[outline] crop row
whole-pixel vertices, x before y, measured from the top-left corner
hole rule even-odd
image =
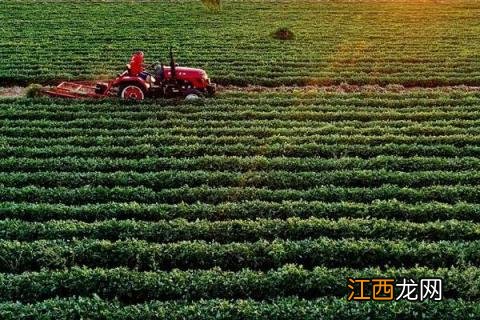
[[[144,121],[145,120],[166,120],[171,119],[194,120],[241,120],[245,121],[250,119],[269,120],[326,121],[344,121],[351,120],[365,121],[380,120],[384,121],[399,120],[425,121],[448,120],[476,120],[480,118],[480,111],[470,107],[465,107],[465,111],[432,110],[401,112],[399,110],[389,109],[383,111],[376,108],[370,112],[366,111],[349,109],[341,111],[327,111],[323,112],[321,108],[309,111],[297,110],[295,109],[281,112],[277,109],[252,111],[248,110],[212,111],[208,111],[198,110],[198,112],[166,111],[160,110],[148,112],[139,110],[138,112],[127,111],[105,112],[91,112],[87,111],[69,112],[59,112],[23,111],[5,109],[0,111],[0,120],[29,120],[27,121],[47,119],[61,121],[69,121],[77,119],[96,119],[100,118],[126,120]]]
[[[346,297],[346,277],[359,278],[372,278],[385,277],[418,279],[423,278],[443,278],[443,294],[445,298],[474,300],[478,299],[480,295],[477,289],[480,284],[480,269],[475,267],[430,269],[424,267],[406,268],[390,268],[386,269],[374,268],[357,269],[317,267],[310,271],[293,265],[287,265],[275,270],[262,272],[245,269],[238,272],[224,271],[219,269],[163,272],[139,272],[122,268],[104,269],[73,268],[69,270],[59,271],[44,270],[39,272],[31,272],[20,274],[0,274],[0,301],[9,301],[32,302],[56,297],[83,296],[90,296],[94,293],[101,298],[110,299],[116,298],[121,301],[132,303],[154,300],[171,300],[186,299],[191,300],[220,298],[231,299],[270,299],[278,297],[293,296],[312,298],[327,296]]]
[[[434,240],[475,240],[480,239],[480,224],[467,221],[450,220],[421,223],[380,219],[362,219],[342,218],[335,220],[312,217],[301,219],[297,217],[292,217],[285,220],[279,219],[234,220],[219,221],[197,220],[190,222],[184,219],[162,220],[154,222],[148,222],[132,220],[106,220],[89,223],[73,220],[38,222],[28,222],[20,220],[0,220],[0,238],[7,240],[32,241],[42,239],[65,239],[82,238],[115,240],[132,238],[161,243],[191,240],[215,241],[221,243],[237,241],[254,241],[262,239],[274,239],[278,238],[294,240],[319,237],[342,238],[366,238]]]
[[[310,171],[315,172],[352,170],[357,171],[379,170],[388,171],[401,171],[405,173],[420,171],[480,171],[480,159],[476,157],[457,157],[453,158],[433,157],[417,157],[381,156],[365,159],[353,157],[343,157],[334,159],[318,158],[277,157],[269,158],[262,156],[247,157],[227,156],[201,156],[193,158],[151,157],[137,159],[115,158],[98,158],[62,157],[55,158],[35,158],[13,157],[0,159],[0,172],[33,172],[50,170],[60,172],[109,172],[126,171],[143,172],[173,170],[195,171],[199,170],[210,171],[223,171],[244,172],[253,170],[260,171],[278,171],[301,172]]]
[[[137,128],[123,129],[79,128],[64,128],[54,127],[48,128],[36,127],[32,127],[27,124],[23,127],[4,127],[0,128],[0,133],[8,141],[16,141],[11,138],[48,138],[52,139],[59,138],[78,138],[90,136],[106,139],[111,137],[126,138],[148,136],[152,137],[160,134],[165,137],[174,136],[189,136],[206,137],[215,135],[224,137],[229,136],[253,136],[257,138],[265,138],[275,136],[297,137],[307,135],[335,135],[342,136],[347,135],[370,136],[395,135],[406,136],[442,136],[465,135],[467,136],[480,134],[480,128],[475,126],[469,127],[442,126],[436,125],[406,125],[402,127],[389,127],[378,125],[369,127],[359,128],[352,126],[337,126],[333,124],[321,125],[314,127],[275,128],[263,127],[253,128],[241,127],[216,127],[194,128],[190,127],[154,128],[145,128],[141,126]]]
[[[8,302],[0,303],[0,316],[6,320],[17,320],[20,313],[24,319],[40,318],[44,320],[67,319],[78,317],[85,319],[122,319],[137,320],[150,319],[173,320],[194,318],[198,320],[223,319],[240,320],[289,320],[294,319],[315,320],[319,319],[360,320],[366,318],[390,320],[399,319],[412,319],[420,315],[427,319],[436,317],[440,314],[447,319],[461,319],[467,316],[474,317],[480,314],[480,305],[476,302],[471,301],[447,299],[440,303],[433,301],[426,301],[422,303],[412,303],[408,301],[394,301],[384,304],[373,301],[367,301],[360,303],[352,303],[342,299],[338,299],[326,297],[310,300],[302,299],[293,297],[273,299],[269,301],[212,299],[192,302],[184,301],[151,301],[140,304],[130,305],[124,305],[116,301],[103,300],[99,298],[81,298],[51,299],[31,304],[27,304]]]
[[[480,222],[480,205],[461,202],[457,202],[453,204],[433,202],[409,204],[394,200],[374,201],[370,203],[339,202],[295,201],[267,202],[255,200],[251,201],[228,202],[215,205],[200,202],[172,204],[150,204],[131,202],[119,203],[113,202],[101,204],[83,204],[76,206],[60,204],[15,202],[0,202],[0,218],[5,219],[19,219],[27,221],[34,221],[63,220],[74,219],[79,221],[92,222],[112,219],[123,220],[132,219],[146,221],[170,220],[179,218],[194,221],[201,219],[212,221],[226,221],[234,219],[284,219],[295,217],[306,219],[311,217],[336,219],[343,218],[369,218],[407,220],[418,222],[427,222],[437,220],[443,221],[453,219]]]
[[[143,187],[116,187],[112,188],[84,186],[79,188],[67,188],[63,187],[47,188],[31,186],[19,188],[5,187],[0,195],[0,201],[33,202],[62,203],[70,205],[75,204],[121,202],[164,203],[189,203],[202,202],[216,204],[223,202],[256,200],[277,202],[286,200],[297,201],[303,200],[308,201],[318,201],[333,202],[346,201],[367,203],[377,200],[395,199],[409,203],[436,201],[454,204],[461,201],[473,203],[480,203],[480,186],[430,186],[419,189],[402,187],[391,185],[383,185],[377,188],[346,187],[324,186],[304,190],[288,189],[271,190],[264,188],[240,187],[222,187],[218,188],[204,187],[186,187],[162,190],[157,192],[151,189]]]
[[[116,137],[112,136],[84,136],[53,138],[19,137],[5,137],[2,142],[4,146],[31,147],[51,147],[66,146],[93,147],[97,146],[106,147],[118,146],[122,147],[148,145],[159,147],[167,145],[174,145],[178,147],[189,145],[207,145],[226,146],[240,144],[244,144],[252,147],[265,145],[286,144],[302,145],[307,144],[338,145],[366,145],[375,146],[387,144],[414,144],[427,146],[436,145],[449,145],[458,147],[480,145],[480,135],[468,134],[460,134],[440,136],[419,136],[386,134],[374,135],[352,134],[341,135],[307,134],[300,136],[283,136],[257,137],[253,135],[235,136],[218,136],[214,135],[204,136],[198,136],[194,134],[189,136],[167,135],[159,133],[153,135]]]
[[[477,91],[459,88],[442,88],[436,91],[419,89],[396,92],[388,91],[388,88],[373,87],[369,92],[367,88],[358,88],[365,91],[344,93],[335,91],[343,88],[330,88],[334,91],[329,92],[321,88],[289,88],[271,89],[254,92],[244,91],[235,87],[222,89],[222,94],[207,103],[200,101],[191,102],[157,100],[147,103],[133,104],[123,103],[116,100],[104,100],[100,101],[86,100],[81,101],[63,100],[54,100],[46,98],[38,98],[34,100],[18,98],[17,99],[7,98],[0,101],[0,110],[14,105],[17,110],[28,111],[88,111],[137,111],[141,110],[150,111],[161,109],[167,111],[177,111],[222,110],[253,107],[261,111],[260,104],[268,109],[274,107],[279,109],[296,107],[303,108],[319,107],[318,108],[337,106],[341,109],[356,108],[390,108],[399,110],[413,108],[451,108],[456,107],[479,106],[480,96]]]
[[[379,187],[385,184],[417,188],[435,185],[477,185],[480,180],[480,173],[471,171],[424,171],[410,172],[381,170],[353,170],[318,172],[261,171],[235,172],[213,171],[185,171],[175,170],[151,172],[115,172],[111,173],[91,172],[58,172],[54,171],[19,173],[0,173],[0,184],[4,187],[22,187],[32,185],[51,188],[58,187],[78,188],[84,186],[125,187],[129,186],[136,187],[142,186],[156,191],[171,188],[208,186],[213,187],[253,187],[275,189],[308,189],[320,186],[367,187]]]
[[[155,271],[177,269],[208,269],[216,267],[226,270],[239,270],[243,268],[266,270],[277,268],[289,263],[295,263],[310,269],[317,266],[336,267],[351,267],[362,268],[372,266],[402,267],[427,266],[431,268],[469,265],[480,266],[480,241],[441,241],[429,243],[412,240],[356,240],[351,238],[336,240],[324,238],[297,241],[276,239],[270,242],[263,240],[251,243],[247,242],[240,243],[236,242],[223,244],[213,242],[193,241],[159,244],[136,240],[129,240],[112,242],[104,240],[40,240],[32,242],[0,241],[0,271],[9,273],[40,270],[45,268],[61,270],[67,268],[78,266],[109,268],[122,267],[143,271],[150,270]]]
[[[217,96],[213,101],[208,100],[190,101],[174,100],[170,101],[160,100],[130,104],[114,99],[71,101],[56,101],[46,97],[36,97],[33,104],[28,98],[7,98],[0,101],[0,109],[6,109],[14,104],[18,111],[25,112],[31,111],[48,112],[54,111],[67,112],[90,111],[94,112],[123,111],[151,111],[158,110],[179,112],[212,111],[227,111],[231,109],[246,110],[250,107],[254,110],[269,110],[273,109],[288,110],[296,106],[302,110],[313,108],[326,108],[326,110],[334,110],[333,106],[338,106],[340,110],[344,109],[377,110],[384,110],[389,109],[401,111],[410,110],[423,110],[427,111],[432,108],[453,110],[457,108],[466,110],[469,106],[476,110],[480,101],[480,96],[474,88],[463,87],[441,88],[435,91],[418,88],[413,89],[397,88],[397,92],[389,91],[389,87],[356,87],[357,92],[349,92],[345,94],[342,90],[348,90],[348,85],[337,87],[327,88],[311,87],[303,88],[299,87],[261,88],[251,91],[236,87],[221,87],[222,94]],[[39,108],[33,107],[35,103]],[[260,108],[261,104],[265,109]]]
[[[55,114],[58,113],[62,117],[69,118],[74,114],[82,116],[88,113],[103,117],[125,118],[130,111],[132,119],[136,119],[137,115],[144,117],[150,115],[159,114],[161,119],[174,114],[181,118],[185,115],[198,114],[220,114],[233,112],[240,113],[252,112],[252,114],[269,112],[290,113],[295,111],[300,113],[325,112],[332,114],[355,110],[361,113],[387,113],[404,114],[423,113],[430,114],[434,110],[441,113],[447,113],[454,112],[466,114],[480,111],[480,97],[469,97],[445,100],[427,100],[410,98],[402,100],[387,100],[380,96],[374,100],[367,96],[364,100],[337,100],[334,95],[324,99],[292,99],[287,96],[276,99],[267,99],[260,93],[248,96],[236,98],[228,97],[228,93],[223,93],[213,100],[190,102],[156,100],[134,104],[107,100],[108,102],[97,101],[93,104],[85,104],[81,103],[73,104],[65,104],[61,102],[49,104],[42,103],[42,99],[35,99],[36,104],[23,104],[21,99],[4,100],[0,101],[0,112],[1,118],[13,120],[22,119],[19,115],[23,115],[28,119],[43,115],[47,119],[56,119]],[[17,112],[13,112],[13,107]]]
[[[248,145],[240,143],[227,145],[198,144],[163,146],[155,147],[150,144],[136,145],[128,147],[115,146],[87,147],[60,145],[46,147],[0,146],[0,158],[13,157],[46,158],[62,156],[91,157],[104,157],[140,159],[146,157],[187,157],[210,156],[233,156],[298,157],[302,158],[307,157],[337,158],[342,157],[354,157],[369,158],[381,156],[393,156],[410,157],[417,156],[456,157],[480,157],[480,145],[468,145],[459,147],[448,144],[435,144],[431,145],[413,144],[399,144],[391,143],[379,145],[355,144],[339,144],[327,145],[308,142],[304,144],[277,143],[269,145]]]
[[[310,103],[306,101],[293,101],[289,103],[273,101],[262,101],[260,94],[259,100],[240,103],[235,103],[228,100],[222,102],[221,98],[211,103],[203,102],[174,102],[170,104],[145,104],[148,102],[141,102],[133,108],[133,104],[113,102],[109,104],[87,105],[78,105],[74,107],[62,108],[43,106],[40,101],[38,108],[26,108],[18,107],[15,99],[12,103],[0,104],[0,119],[7,120],[25,119],[30,120],[46,119],[57,120],[69,120],[76,116],[80,118],[89,118],[100,117],[127,119],[137,119],[156,118],[160,119],[173,118],[190,118],[194,115],[199,115],[199,118],[224,117],[229,114],[236,114],[240,116],[251,115],[257,115],[261,118],[276,112],[277,114],[290,116],[295,113],[299,116],[304,115],[310,117],[315,113],[321,112],[327,119],[341,115],[345,115],[350,119],[353,110],[362,115],[370,115],[375,118],[384,116],[401,117],[410,117],[416,114],[420,114],[424,117],[435,117],[439,115],[455,114],[462,118],[477,114],[480,110],[480,100],[476,101],[459,102],[451,104],[439,104],[423,105],[418,102],[405,105],[392,103],[385,105],[380,104],[381,99],[375,105],[357,105],[346,102],[335,104],[331,102],[323,103]]]
[[[225,120],[209,120],[195,121],[195,119],[180,119],[176,118],[160,120],[154,118],[143,120],[137,120],[113,118],[74,119],[67,121],[61,121],[44,119],[38,120],[0,120],[1,128],[7,128],[34,129],[38,130],[45,129],[88,129],[127,130],[149,129],[188,128],[195,129],[201,132],[207,128],[223,129],[228,128],[243,129],[250,128],[255,130],[262,129],[268,129],[295,130],[299,128],[312,129],[317,129],[322,127],[329,128],[334,127],[338,128],[353,127],[358,129],[369,128],[385,127],[386,120],[371,120],[367,121],[355,120],[346,120],[340,119],[336,122],[320,120],[303,120],[299,119],[295,120],[269,119],[271,120],[255,119],[252,115],[252,119],[236,120],[227,119]],[[448,119],[441,120],[388,120],[388,128],[400,128],[426,126],[433,126],[438,128],[453,127],[465,129],[480,126],[480,120]]]

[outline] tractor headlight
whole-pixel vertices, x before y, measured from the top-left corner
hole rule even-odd
[[[202,76],[202,80],[207,83],[210,83],[210,81],[208,76],[205,72]]]

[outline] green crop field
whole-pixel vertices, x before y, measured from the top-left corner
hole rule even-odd
[[[33,319],[234,319],[239,320],[398,319],[480,319],[480,15],[480,0],[224,0],[221,10],[208,10],[200,0],[1,0],[0,5],[0,87],[0,126],[0,320]],[[143,49],[148,63],[168,59],[168,47],[173,46],[180,65],[206,69],[212,81],[222,85],[216,97],[191,101],[153,99],[138,103],[115,100],[69,100],[8,95],[28,83],[55,84],[63,80],[111,79],[123,70],[134,50]],[[442,279],[443,301],[347,301],[349,278]],[[294,39],[280,40],[272,36],[279,27],[292,31]],[[25,91],[35,94],[34,85]]]
[[[169,44],[175,48],[180,64],[205,68],[218,84],[257,84],[273,86],[284,84],[314,84],[327,85],[345,82],[352,84],[401,84],[406,86],[469,85],[480,85],[480,2],[475,0],[415,1],[332,1],[290,0],[267,1],[259,0],[224,1],[222,11],[214,14],[203,8],[199,0],[159,1],[112,1],[2,0],[0,11],[0,83],[8,84],[37,82],[50,83],[63,79],[75,79],[112,77],[121,71],[134,48],[143,48],[149,61],[166,60]],[[281,26],[289,27],[295,34],[295,40],[279,41],[271,37],[271,33]]]
[[[359,92],[355,93],[324,92],[318,89],[268,92],[226,92],[211,100],[195,103],[165,101],[130,104],[113,101],[81,101],[10,99],[0,101],[0,219],[0,313],[3,319],[17,319],[20,313],[29,319],[95,318],[140,319],[153,317],[161,319],[316,319],[413,317],[420,312],[431,318],[453,318],[479,314],[480,284],[480,167],[479,152],[480,94],[475,91],[445,90],[418,90],[400,93]],[[444,302],[347,302],[345,281],[349,277],[441,277],[444,281]]]

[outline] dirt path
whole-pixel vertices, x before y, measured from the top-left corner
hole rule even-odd
[[[25,87],[18,86],[14,86],[12,87],[0,87],[0,97],[6,98],[11,97],[20,97],[25,95]]]

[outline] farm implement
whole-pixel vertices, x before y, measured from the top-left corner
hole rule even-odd
[[[43,93],[52,97],[75,98],[95,98],[118,97],[124,100],[143,100],[146,98],[184,98],[188,100],[214,95],[216,90],[216,85],[211,82],[205,70],[186,67],[181,67],[175,63],[172,51],[170,49],[170,66],[165,66],[161,63],[152,64],[153,72],[146,72],[143,67],[143,52],[138,52],[133,55],[130,63],[126,65],[126,70],[114,79],[109,81],[90,81],[62,82],[57,86],[52,88],[44,89]]]

